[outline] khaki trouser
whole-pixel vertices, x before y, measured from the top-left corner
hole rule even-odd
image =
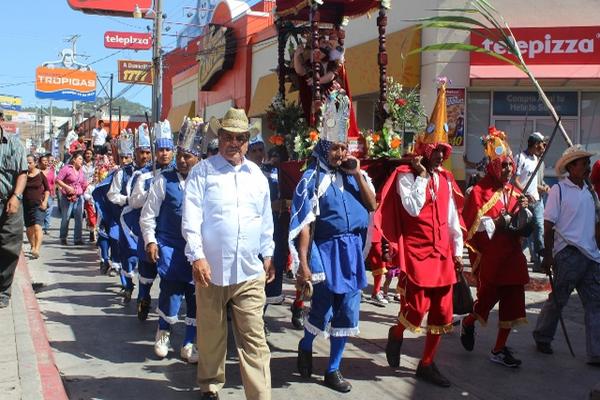
[[[218,392],[225,384],[225,362],[227,346],[227,320],[226,305],[230,301],[232,325],[239,357],[242,380],[247,400],[271,400],[270,352],[264,332],[263,309],[265,302],[265,276],[235,285],[222,287],[211,284],[207,287],[197,287],[196,293],[197,311],[197,343],[199,355],[198,370],[198,382],[202,392]]]

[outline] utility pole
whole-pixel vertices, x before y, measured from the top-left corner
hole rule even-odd
[[[163,17],[162,6],[162,0],[154,0],[154,23],[153,58],[153,75],[152,98],[152,120],[159,123],[162,103],[162,72],[163,66],[161,42],[162,38],[162,22]]]
[[[72,51],[74,60],[77,55],[76,48],[76,44],[81,35],[77,34],[75,34],[70,36],[65,39],[65,42],[70,42],[71,44]],[[76,116],[76,102],[72,100],[72,109],[71,126],[74,127],[77,123],[78,122]]]
[[[110,137],[113,137],[112,132],[112,111],[113,91],[113,73],[111,73],[110,78],[110,83],[109,104],[109,125],[108,132]],[[117,130],[117,134],[119,133],[120,125]]]

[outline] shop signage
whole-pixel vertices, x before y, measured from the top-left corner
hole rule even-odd
[[[531,64],[600,64],[600,26],[576,26],[574,27],[547,27],[525,28],[513,28],[512,31],[526,63]],[[474,45],[515,60],[514,56],[508,55],[505,47],[502,42],[497,42],[484,37],[490,35],[484,30],[478,30],[470,34],[470,42]],[[470,65],[505,65],[505,62],[484,53],[471,52]]]
[[[71,8],[87,13],[96,14],[102,14],[117,15],[127,17],[132,17],[137,5],[142,11],[152,8],[152,0],[96,0],[92,1],[88,0],[68,0],[68,3]]]
[[[541,101],[537,92],[495,91],[493,97],[493,114],[497,116],[546,116],[550,115],[545,104]],[[578,92],[545,92],[548,98],[555,108],[558,114],[562,116],[578,116]]]
[[[0,109],[5,110],[17,111],[21,111],[22,107],[22,100],[20,97],[7,95],[0,95]]]
[[[447,122],[449,130],[448,135],[449,143],[453,146],[464,146],[465,108],[465,88],[450,88],[446,90]]]
[[[198,43],[199,47],[199,53],[197,57],[199,66],[198,79],[198,83],[200,91],[205,91],[210,90],[226,71],[232,68],[235,60],[236,46],[236,41],[232,29],[220,25],[210,24],[207,32]]]
[[[152,48],[153,43],[151,34],[149,33],[121,32],[109,31],[104,34],[104,45],[106,48],[139,50],[147,50]]]
[[[39,98],[46,99],[73,101],[81,101],[86,102],[95,101],[96,97],[96,72],[89,70],[85,70],[61,68],[56,68],[43,66],[36,69],[35,95]]]
[[[153,81],[152,68],[152,63],[147,61],[123,60],[118,60],[118,82],[125,83],[139,84],[152,85]]]

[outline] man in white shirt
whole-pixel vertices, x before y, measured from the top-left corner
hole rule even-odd
[[[70,152],[69,154],[70,146],[74,141],[78,139],[79,126],[77,125],[69,130],[65,139],[64,146],[64,158],[63,160],[66,164],[70,158]]]
[[[539,352],[551,355],[553,351],[551,346],[562,309],[568,302],[571,292],[576,288],[583,304],[585,314],[586,344],[588,364],[600,365],[600,253],[597,234],[599,226],[597,199],[592,187],[587,184],[590,172],[590,158],[593,154],[577,145],[567,148],[556,164],[557,175],[569,174],[550,190],[544,215],[545,223],[545,255],[541,266],[550,273],[552,267],[554,274],[554,286],[539,315],[533,335]]]
[[[218,392],[225,384],[225,362],[227,338],[226,304],[231,304],[232,323],[236,338],[246,398],[252,400],[271,400],[270,352],[266,342],[262,312],[266,300],[264,286],[275,277],[271,261],[274,249],[273,236],[273,223],[268,182],[258,166],[244,157],[248,149],[249,131],[248,120],[244,110],[231,108],[221,121],[211,120],[211,128],[219,134],[219,153],[194,167],[187,179],[183,204],[182,233],[187,242],[186,255],[192,267],[196,287],[197,305],[198,349],[200,356],[198,364],[198,382],[203,393],[202,399],[218,399]]]
[[[540,255],[543,251],[544,221],[543,223],[544,205],[539,193],[545,193],[549,190],[548,186],[544,184],[542,179],[543,169],[540,168],[531,184],[524,193],[529,197],[529,208],[533,215],[534,229],[529,239],[525,242],[529,248],[531,256],[530,258],[534,265],[533,272],[541,272],[541,259]],[[528,139],[528,147],[516,157],[516,162],[517,166],[514,183],[517,188],[523,191],[536,168],[538,164],[539,157],[543,154],[546,146],[546,138],[539,132],[533,132]]]
[[[103,147],[105,143],[108,134],[104,128],[104,121],[99,119],[98,124],[98,128],[93,129],[92,136],[92,142],[94,153],[99,154],[103,154]]]

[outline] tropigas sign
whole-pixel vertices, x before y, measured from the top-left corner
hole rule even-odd
[[[209,91],[221,77],[225,71],[231,69],[235,60],[236,46],[236,41],[232,29],[219,25],[211,24],[208,31],[199,42],[199,52],[197,58],[199,65],[198,79],[200,91]]]

